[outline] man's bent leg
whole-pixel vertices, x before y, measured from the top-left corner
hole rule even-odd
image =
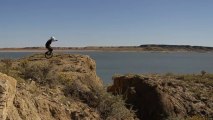
[[[51,55],[53,50],[51,47],[49,47],[47,53],[49,55]]]

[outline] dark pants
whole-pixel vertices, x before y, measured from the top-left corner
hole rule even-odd
[[[51,54],[53,50],[51,46],[49,46],[45,47],[49,50],[45,53],[47,54]]]

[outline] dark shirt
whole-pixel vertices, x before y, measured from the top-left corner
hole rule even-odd
[[[51,41],[55,41],[53,39],[49,39],[46,43],[45,45],[46,47],[50,47],[50,44],[53,42]]]

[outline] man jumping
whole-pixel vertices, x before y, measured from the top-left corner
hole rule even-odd
[[[52,42],[59,41],[54,39],[56,38],[54,38],[53,36],[46,42],[45,47],[49,50],[44,54],[50,55],[52,53],[53,49],[50,45],[51,45]]]

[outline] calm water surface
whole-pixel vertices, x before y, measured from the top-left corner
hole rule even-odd
[[[112,81],[111,79],[114,74],[139,73],[165,73],[169,72],[178,73],[200,73],[201,70],[205,70],[205,71],[213,73],[213,53],[207,53],[185,52],[174,52],[170,53],[156,52],[68,52],[66,53],[73,54],[79,54],[88,55],[96,61],[97,67],[97,74],[102,78],[105,83],[111,83]],[[28,56],[34,53],[31,52],[0,52],[0,58],[19,58],[27,56]]]

